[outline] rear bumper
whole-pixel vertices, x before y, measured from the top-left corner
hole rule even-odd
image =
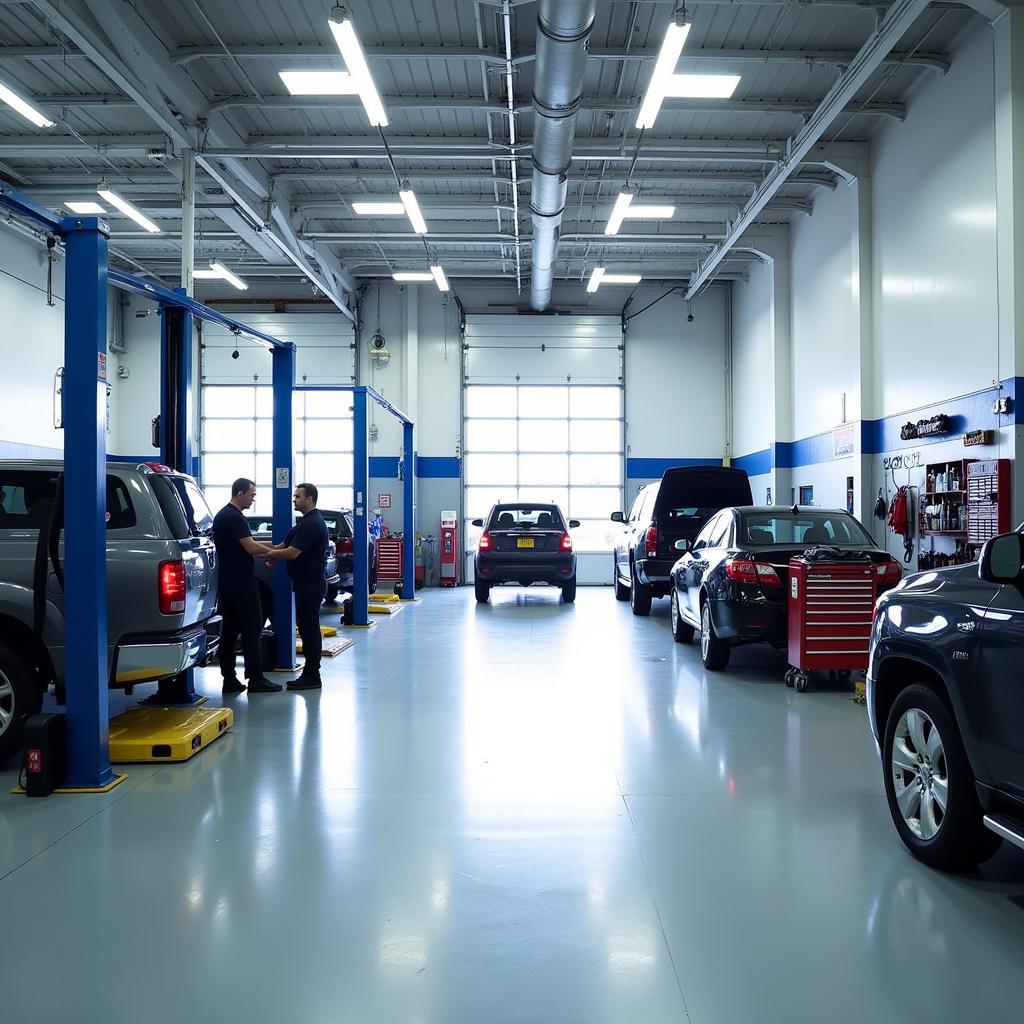
[[[642,584],[649,586],[660,592],[660,596],[667,595],[670,591],[670,574],[676,560],[670,559],[646,558],[648,559],[636,559],[635,564],[636,574]]]
[[[715,631],[719,637],[739,643],[766,643],[785,646],[788,641],[788,608],[785,602],[773,602],[741,597],[713,601],[711,610]]]
[[[125,637],[119,644],[116,651],[112,675],[113,685],[129,685],[169,678],[195,666],[209,653],[214,653],[219,643],[221,618],[217,616],[207,622],[173,634],[158,636]]]
[[[536,583],[563,584],[574,580],[576,575],[576,554],[550,554],[510,556],[506,554],[486,554],[478,553],[475,558],[474,566],[476,578],[493,584],[514,583],[525,585]]]

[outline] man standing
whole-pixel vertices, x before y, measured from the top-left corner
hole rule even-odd
[[[273,547],[272,556],[288,560],[287,570],[292,582],[295,600],[296,621],[302,642],[305,665],[299,677],[288,684],[289,690],[309,690],[321,688],[320,666],[322,653],[322,639],[320,629],[320,608],[326,593],[325,565],[329,540],[326,523],[317,508],[318,490],[314,484],[303,483],[296,486],[293,498],[294,509],[303,516],[288,534],[283,543]]]
[[[215,515],[212,534],[219,561],[219,609],[223,618],[221,638],[218,655],[225,695],[243,692],[246,688],[237,677],[235,645],[241,635],[245,672],[250,693],[280,692],[284,687],[267,679],[262,672],[260,645],[263,617],[255,572],[255,556],[270,557],[273,549],[253,539],[248,521],[242,512],[252,507],[256,494],[256,487],[252,480],[240,478],[233,482],[230,502]]]

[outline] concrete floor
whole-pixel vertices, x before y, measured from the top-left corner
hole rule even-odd
[[[921,867],[904,852],[889,821],[864,710],[839,691],[797,694],[783,686],[781,657],[756,648],[740,652],[725,675],[705,675],[696,649],[671,642],[665,602],[639,621],[604,588],[581,590],[576,607],[561,606],[554,591],[503,590],[478,609],[471,591],[427,592],[422,602],[358,637],[355,649],[325,664],[323,694],[234,697],[235,731],[185,766],[130,768],[128,781],[110,795],[29,800],[6,795],[15,773],[0,773],[0,899],[6,936],[0,956],[0,1020],[112,1024],[230,1021],[312,1024],[669,1024],[838,1024],[848,1022],[1020,1021],[1024,994],[1024,855],[1007,848],[976,876],[950,877]],[[200,685],[219,702],[219,678],[207,670]]]

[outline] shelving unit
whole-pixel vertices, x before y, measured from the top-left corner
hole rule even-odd
[[[975,460],[964,459],[925,465],[925,485],[922,491],[919,509],[919,530],[922,538],[933,538],[931,550],[920,550],[918,568],[922,570],[970,562],[973,557],[968,544],[969,535],[968,482],[969,468]],[[935,550],[934,539],[946,540],[952,543],[953,551]],[[930,513],[926,509],[937,509]]]

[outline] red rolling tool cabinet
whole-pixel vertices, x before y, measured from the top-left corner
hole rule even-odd
[[[868,668],[869,644],[879,580],[878,567],[870,559],[825,561],[799,556],[791,559],[789,565],[788,632],[788,654],[791,668],[786,674],[786,683],[801,692],[806,689],[810,671],[826,671],[847,674]]]

